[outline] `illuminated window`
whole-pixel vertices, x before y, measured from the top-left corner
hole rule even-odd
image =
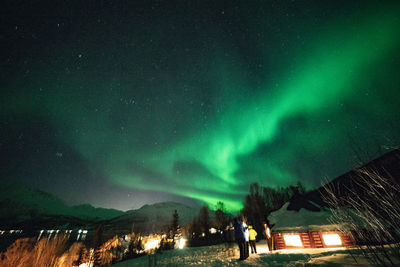
[[[342,242],[339,235],[337,234],[322,234],[323,240],[325,244],[325,245],[329,246],[338,245],[342,245]]]
[[[286,246],[301,247],[303,246],[299,235],[285,235],[283,236],[285,243]]]

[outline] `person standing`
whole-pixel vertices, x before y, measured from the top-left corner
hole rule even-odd
[[[244,234],[245,238],[244,251],[244,256],[246,260],[249,256],[249,232],[248,227],[246,223],[246,221],[244,218],[243,222]]]
[[[234,226],[235,238],[239,248],[240,253],[240,257],[239,260],[244,260],[245,258],[245,237],[243,223],[240,219],[239,217],[237,218],[236,218],[234,222]]]
[[[251,249],[251,251],[252,255],[253,253],[257,254],[256,245],[256,239],[257,233],[253,228],[251,225],[247,228],[249,228],[249,241]]]
[[[269,223],[268,222],[264,222],[263,224],[264,228],[264,233],[266,237],[267,241],[267,243],[269,251],[272,251],[273,249],[273,240],[271,234],[271,230],[269,226]]]

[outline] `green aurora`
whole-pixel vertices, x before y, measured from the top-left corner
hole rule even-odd
[[[230,211],[240,210],[249,185],[254,182],[270,187],[285,186],[301,181],[308,188],[319,186],[322,180],[333,178],[354,166],[355,145],[368,151],[366,161],[380,153],[377,148],[399,139],[399,75],[400,19],[399,4],[376,5],[372,2],[361,9],[357,6],[344,6],[342,15],[338,10],[327,16],[321,15],[313,21],[311,16],[324,10],[323,5],[313,8],[309,17],[301,18],[309,8],[298,10],[287,3],[284,7],[298,16],[286,18],[271,11],[268,16],[252,7],[240,7],[238,13],[228,8],[223,14],[231,14],[230,18],[214,27],[211,22],[201,22],[195,34],[190,35],[192,27],[166,31],[158,22],[171,23],[169,15],[160,16],[159,21],[145,20],[143,30],[128,28],[94,30],[84,37],[83,32],[75,33],[81,37],[54,44],[57,48],[42,51],[29,59],[33,67],[19,80],[19,71],[10,71],[11,75],[2,77],[4,90],[0,98],[3,126],[20,131],[21,126],[11,126],[37,118],[51,128],[51,150],[64,158],[63,168],[50,164],[47,173],[32,171],[35,160],[16,175],[21,180],[57,193],[65,199],[75,198],[77,193],[64,191],[66,181],[56,176],[68,177],[68,182],[80,187],[81,181],[73,176],[91,176],[91,186],[97,190],[88,198],[93,204],[124,209],[136,205],[134,200],[106,192],[108,187],[137,190],[148,194],[147,202],[153,202],[152,194],[159,192],[204,202],[212,206],[222,200]],[[79,174],[76,163],[67,162],[68,152],[75,153],[86,169],[85,175]],[[193,12],[175,17],[178,22],[210,16],[207,12],[199,16]],[[10,176],[16,171],[11,169],[0,174]],[[25,178],[27,174],[51,178]],[[1,137],[11,139],[11,131]],[[112,203],[104,201],[111,198],[119,198]],[[283,26],[279,32],[273,23]],[[85,187],[77,191],[81,196]],[[98,179],[105,185],[97,186]],[[132,46],[122,46],[124,41]]]
[[[296,174],[286,172],[279,164],[264,164],[264,177],[249,177],[245,180],[237,179],[235,174],[239,168],[237,158],[251,153],[262,143],[272,142],[279,132],[278,129],[282,121],[298,114],[310,116],[314,113],[323,113],[339,102],[356,97],[358,93],[355,89],[363,86],[364,77],[373,74],[377,63],[394,53],[399,46],[399,22],[393,15],[388,18],[375,17],[356,25],[357,35],[349,29],[336,29],[324,34],[325,39],[314,41],[318,45],[298,64],[290,74],[281,78],[281,87],[271,94],[268,89],[261,93],[249,98],[245,104],[230,107],[224,112],[213,120],[207,131],[191,136],[175,146],[170,147],[154,160],[150,159],[149,166],[160,166],[159,171],[165,174],[169,181],[174,181],[167,190],[175,194],[181,194],[204,201],[212,206],[221,199],[232,210],[242,209],[242,198],[236,197],[246,194],[248,183],[257,182],[264,186],[273,185],[286,185],[297,182]],[[210,172],[196,177],[181,177],[179,169],[174,170],[173,166],[175,161],[188,158],[201,163]],[[126,174],[120,174],[115,180],[123,185],[136,187],[140,183],[142,189],[166,190],[165,185],[146,184],[145,177]],[[317,143],[317,147],[321,148],[336,135],[335,131],[325,132],[321,135],[299,137],[297,144],[309,145],[310,140]],[[247,85],[233,77],[222,85],[228,91],[239,84]],[[263,87],[268,88],[274,86],[267,83]],[[221,198],[220,195],[225,193],[228,197]],[[283,158],[291,155],[282,155]]]

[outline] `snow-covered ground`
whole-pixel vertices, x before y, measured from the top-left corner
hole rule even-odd
[[[138,266],[142,267],[151,266],[169,266],[173,267],[192,266],[209,266],[214,267],[221,266],[371,266],[366,259],[362,257],[361,252],[356,249],[351,249],[351,255],[348,249],[341,248],[331,249],[309,249],[285,250],[269,252],[267,247],[266,242],[257,242],[257,248],[258,254],[250,254],[250,257],[244,261],[238,261],[239,256],[239,252],[236,245],[230,248],[225,244],[209,246],[171,250],[158,254],[138,258],[112,265],[116,267],[125,267]],[[353,256],[357,261],[353,260]]]

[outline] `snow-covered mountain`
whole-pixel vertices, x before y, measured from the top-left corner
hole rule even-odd
[[[35,229],[51,228],[55,226],[64,226],[64,228],[78,227],[84,225],[90,228],[94,228],[101,223],[105,226],[105,230],[128,232],[132,230],[132,226],[135,231],[147,232],[167,228],[171,224],[173,212],[177,210],[179,217],[179,223],[183,225],[191,221],[198,214],[199,208],[193,208],[186,205],[174,202],[165,202],[142,206],[140,209],[125,212],[113,209],[96,208],[88,204],[84,204],[75,206],[68,206],[62,200],[51,194],[40,190],[30,188],[23,185],[0,180],[0,227],[9,228],[17,227]]]
[[[166,230],[171,224],[174,211],[177,210],[179,218],[179,224],[183,225],[193,220],[199,211],[199,208],[195,208],[176,202],[163,202],[150,205],[143,205],[140,209],[128,211],[125,214],[105,222],[105,228],[114,230],[115,231],[129,231],[133,230],[139,232],[156,232],[160,230]]]
[[[0,180],[0,226],[14,226],[25,222],[34,221],[53,221],[58,224],[64,224],[64,221],[78,221],[82,223],[86,221],[96,221],[108,219],[124,214],[124,212],[119,210],[111,209],[96,208],[88,204],[73,206],[67,206],[62,200],[51,194],[40,190],[30,188],[26,186],[10,182]],[[65,218],[65,220],[61,220],[61,218]]]

